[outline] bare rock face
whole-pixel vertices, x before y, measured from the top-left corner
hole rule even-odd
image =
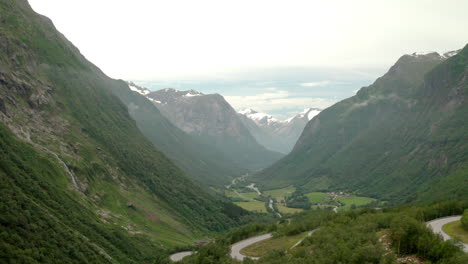
[[[206,95],[193,90],[185,91],[180,91],[172,89],[165,89],[148,94],[148,97],[152,98],[160,102],[155,104],[173,123],[186,132],[191,134],[215,136],[225,136],[236,137],[239,142],[244,141],[249,144],[252,139],[240,120],[235,111],[224,99],[220,94],[210,94]]]
[[[0,97],[0,112],[1,112],[6,115],[7,113],[6,107],[4,101],[2,97]]]
[[[182,130],[206,142],[215,146],[232,160],[244,166],[249,169],[258,169],[280,158],[281,154],[268,150],[257,141],[236,112],[228,102],[220,94],[206,94],[193,90],[180,91],[175,89],[168,88],[148,93],[146,96],[170,121]]]

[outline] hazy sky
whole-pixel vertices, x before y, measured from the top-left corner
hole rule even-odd
[[[38,12],[51,18],[58,29],[81,50],[84,55],[111,77],[132,80],[163,82],[170,85],[185,83],[189,80],[244,80],[249,73],[264,73],[270,69],[274,73],[283,68],[327,69],[329,74],[336,70],[349,73],[356,72],[361,75],[349,78],[359,80],[356,85],[368,84],[386,70],[403,54],[419,51],[437,51],[441,52],[462,48],[468,41],[468,0],[419,1],[415,0],[317,1],[231,0],[164,1],[146,0],[82,0],[78,1],[50,0],[30,0],[32,7]],[[294,93],[285,88],[268,86],[258,90],[251,89],[240,95],[219,86],[218,93],[231,96],[253,96],[280,90],[284,99]],[[315,79],[297,81],[297,88],[327,89],[335,83],[327,79]],[[275,76],[271,74],[270,80],[252,76],[250,80],[275,82]],[[346,96],[356,88],[349,87]]]

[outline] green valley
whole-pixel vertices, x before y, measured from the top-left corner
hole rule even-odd
[[[445,28],[439,40],[443,21],[468,21],[462,7],[468,4],[446,4],[439,10],[435,2],[415,10],[409,2],[404,5],[357,3],[313,4],[217,2],[175,3],[168,1],[90,1],[0,0],[0,264],[74,263],[149,264],[305,264],[468,264],[468,46],[447,53],[417,52],[401,56],[384,75],[380,69],[405,51],[432,40],[435,49],[460,44],[460,28]],[[430,24],[433,17],[435,11],[441,26],[410,37],[396,36],[391,28],[401,27],[405,36]],[[58,25],[35,10],[48,10]],[[397,48],[388,36],[403,39]],[[384,16],[385,11],[398,16],[396,20]],[[355,83],[368,85],[356,91]],[[82,53],[65,35],[81,46]],[[312,30],[304,35],[303,24]],[[368,26],[372,36],[362,34]],[[379,10],[370,16],[363,15],[371,10]],[[449,17],[445,9],[451,9],[454,15]],[[86,58],[93,58],[103,70]],[[302,133],[291,151],[292,143]]]

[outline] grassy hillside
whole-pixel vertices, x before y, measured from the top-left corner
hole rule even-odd
[[[408,200],[425,201],[447,199],[468,199],[468,183],[466,179],[468,167],[467,145],[468,126],[466,122],[468,111],[466,96],[468,89],[467,74],[468,46],[457,55],[446,59],[434,53],[422,56],[405,55],[382,77],[369,87],[364,87],[354,96],[340,102],[325,110],[309,122],[292,153],[254,177],[265,188],[277,188],[291,185],[302,186],[308,191],[341,190],[385,200],[402,202]]]
[[[105,252],[118,262],[131,263],[153,262],[170,247],[187,244],[208,232],[220,231],[236,225],[245,211],[235,206],[215,199],[194,184],[141,133],[125,106],[112,92],[123,82],[110,79],[81,55],[78,50],[59,33],[48,19],[34,13],[26,1],[5,0],[0,2],[0,75],[1,165],[2,189],[1,204],[3,209],[1,227],[3,253],[11,257],[23,258],[23,263],[46,262],[110,262]]]
[[[86,262],[99,263],[119,262],[134,263],[142,261],[149,256],[148,260],[157,258],[158,253],[162,255],[164,251],[162,247],[150,241],[150,238],[143,235],[129,235],[126,230],[117,225],[104,224],[102,216],[96,213],[98,207],[87,202],[81,193],[67,190],[69,186],[69,181],[61,166],[55,162],[46,154],[40,153],[28,144],[18,141],[4,126],[0,124],[0,173],[1,203],[2,213],[0,217],[0,246],[1,250],[0,259],[8,259],[16,263],[51,263],[55,262],[80,263]]]

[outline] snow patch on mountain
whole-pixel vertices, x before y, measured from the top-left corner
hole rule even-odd
[[[130,90],[140,93],[140,94],[145,96],[151,92],[151,91],[145,88],[138,86],[132,82],[127,82],[127,84]]]
[[[307,118],[307,121],[312,119],[315,116],[321,112],[321,110],[316,108],[308,108],[297,114],[285,120],[279,120],[268,114],[262,113],[260,113],[250,108],[248,108],[237,112],[241,115],[243,115],[247,117],[259,125],[264,125],[281,124],[290,123],[292,120],[297,119],[302,119]]]
[[[435,53],[438,54],[437,52],[433,51],[429,51],[427,52],[415,52],[410,55],[413,56],[423,56]]]
[[[145,97],[148,99],[152,102],[156,103],[161,104],[162,102],[149,97]]]
[[[286,122],[277,119],[270,115],[264,113],[260,113],[252,109],[248,108],[240,111],[238,113],[245,116],[255,122],[257,125],[262,126],[268,126],[280,124]]]
[[[434,55],[438,56],[442,59],[446,59],[451,57],[457,54],[460,50],[456,50],[454,51],[450,51],[446,52],[441,55],[439,53],[435,51],[421,52],[415,52],[411,54],[407,54],[410,56],[415,57],[420,57],[430,55]]]
[[[187,93],[182,96],[187,97],[192,97],[205,95],[201,93],[193,90],[189,90],[191,91],[187,91]]]
[[[321,112],[321,109],[315,108],[306,108],[305,110],[298,114],[286,120],[286,122],[290,123],[291,122],[296,119],[302,119],[307,118],[307,122],[308,121],[310,120]]]

